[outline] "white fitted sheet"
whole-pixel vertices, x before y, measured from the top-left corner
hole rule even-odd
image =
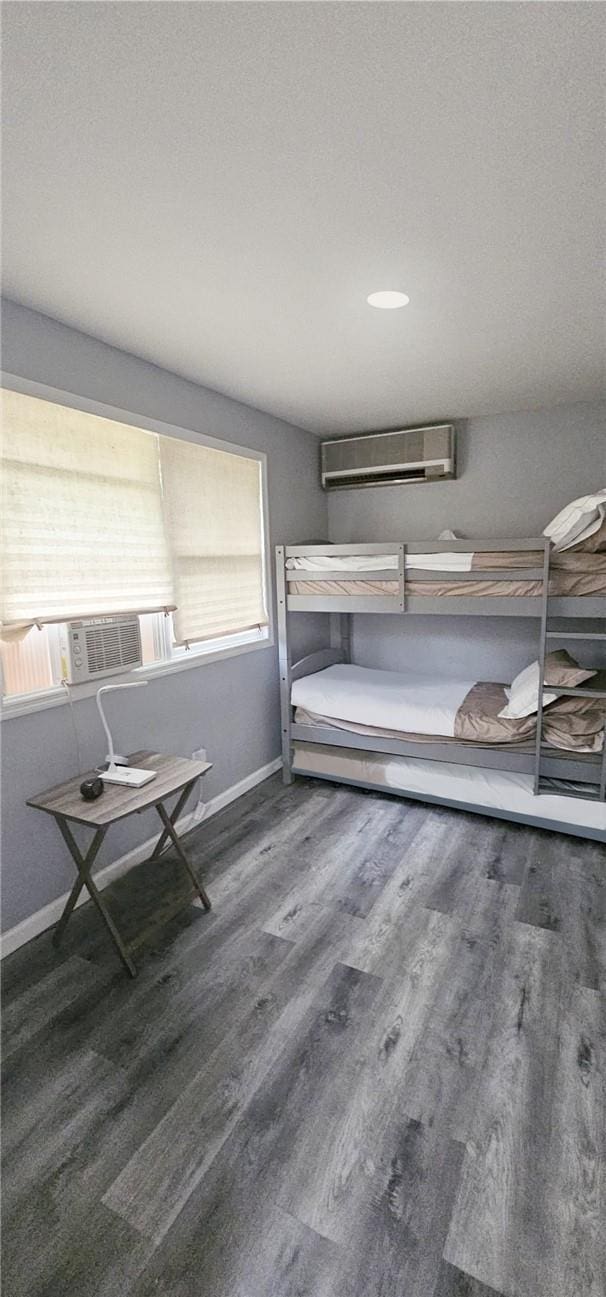
[[[358,724],[411,733],[454,737],[456,714],[466,695],[476,682],[472,680],[436,681],[434,677],[366,668],[348,664],[338,664],[293,682],[291,693],[292,705],[323,716]]]
[[[547,795],[533,796],[531,775],[462,766],[458,764],[358,752],[352,749],[337,749],[327,746],[296,743],[294,747],[294,766],[307,772],[354,780],[417,795],[422,799],[423,794],[454,802],[465,803],[484,808],[488,815],[494,809],[544,821],[547,827],[555,822],[602,832],[606,841],[606,806],[586,799]]]
[[[368,572],[398,569],[398,555],[329,555],[301,556],[287,559],[286,566],[289,570],[320,573],[324,571],[341,572]],[[405,559],[405,568],[410,568],[433,571],[467,572],[471,570],[473,553],[445,552],[438,553],[418,554],[406,554]]]

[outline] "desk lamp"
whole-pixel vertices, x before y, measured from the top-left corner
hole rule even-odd
[[[102,686],[97,692],[96,698],[97,706],[108,741],[108,768],[99,774],[104,782],[129,786],[133,788],[139,788],[152,780],[156,775],[156,771],[117,764],[111,732],[102,706],[101,697],[105,693],[116,690],[147,686],[148,681],[132,681],[124,684]]]

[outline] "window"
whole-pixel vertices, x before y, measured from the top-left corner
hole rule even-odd
[[[2,659],[4,694],[11,695],[47,690],[60,684],[59,625],[76,618],[137,612],[140,618],[144,664],[185,660],[185,654],[215,652],[268,638],[266,596],[262,456],[135,427],[18,392],[3,391],[2,497]]]
[[[182,644],[211,639],[224,634],[245,631],[266,623],[263,577],[263,548],[259,465],[257,461],[171,438],[161,438],[160,459],[168,543],[172,557],[176,610],[173,618],[177,642]]]

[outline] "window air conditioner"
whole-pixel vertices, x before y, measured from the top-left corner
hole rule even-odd
[[[138,615],[119,616],[79,620],[66,623],[62,630],[60,640],[61,676],[70,684],[76,684],[136,668],[142,664],[140,627]]]

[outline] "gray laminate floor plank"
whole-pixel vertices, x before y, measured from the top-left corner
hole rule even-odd
[[[435,882],[424,901],[428,907],[456,917],[471,931],[475,931],[485,940],[491,939],[498,942],[503,925],[511,918],[519,897],[519,886],[494,875],[499,873],[497,861],[503,856],[503,826],[497,822],[468,814],[447,837],[444,850],[436,861]]]
[[[343,1245],[349,1245],[351,1229],[369,1192],[368,1174],[395,1111],[428,1127],[438,1124],[445,1135],[464,1139],[475,1122],[475,1098],[491,1023],[487,1005],[494,976],[494,947],[468,935],[451,917],[419,907],[399,977],[386,980],[373,1006],[372,1017],[357,1048],[359,1064],[348,1079],[348,1101],[322,1134],[322,1156],[310,1157],[309,1141],[304,1142],[299,1157],[291,1159],[287,1182],[279,1189],[279,1202],[312,1228]]]
[[[470,884],[477,886],[482,878],[486,877],[501,829],[497,822],[462,812],[456,823],[448,826],[448,830],[443,834],[441,850],[434,857],[433,884],[424,902],[431,908],[446,913],[455,913],[461,894],[465,900]]]
[[[36,984],[30,986],[20,995],[14,996],[10,1004],[4,1008],[2,1016],[2,1056],[5,1061],[13,1052],[24,1045],[41,1030],[49,1027],[60,1012],[82,996],[92,987],[100,992],[106,980],[96,966],[77,956],[73,956],[49,969]]]
[[[486,1089],[474,1103],[479,1133],[472,1132],[446,1254],[479,1278],[491,1280],[499,1292],[541,1293],[554,1297],[566,1292],[601,1297],[606,1289],[606,1255],[604,1247],[604,1223],[606,1219],[606,1165],[604,1155],[604,1124],[605,1046],[603,1006],[599,992],[569,982],[557,937],[548,932],[540,946],[528,946],[525,954],[536,953],[524,970],[519,962],[511,984],[509,1049],[505,1032],[494,1031],[492,1045],[502,1058],[488,1057]],[[515,998],[522,987],[514,1026],[518,1040],[512,1045]],[[500,1106],[494,1092],[495,1068],[499,1076]],[[536,1039],[530,1043],[522,1038],[529,1031]],[[522,1178],[515,1171],[523,1163],[526,1172]]]
[[[65,1297],[68,1293],[81,1297],[128,1297],[149,1253],[149,1245],[141,1240],[127,1224],[100,1205],[87,1214],[81,1211],[54,1221],[51,1238],[40,1232],[40,1222],[54,1214],[52,1198],[46,1189],[43,1196],[29,1199],[21,1212],[17,1228],[8,1220],[6,1225],[7,1235],[3,1245],[3,1291],[7,1297]]]
[[[209,892],[219,882],[222,889],[232,870],[239,875],[242,861],[252,859],[257,852],[265,856],[280,836],[294,837],[296,824],[307,818],[304,808],[308,808],[312,797],[315,810],[321,815],[324,804],[331,801],[330,789],[302,781],[286,788],[278,775],[262,784],[245,796],[254,800],[250,811],[240,805],[241,798],[187,834],[183,840],[194,868],[208,885]],[[303,830],[295,836],[302,838]]]
[[[197,1036],[201,1036],[205,1026],[215,1039],[217,1029],[227,1029],[234,1016],[225,1023],[210,1007],[227,994],[246,1011],[245,992],[265,975],[267,961],[278,960],[289,950],[289,943],[243,927],[228,939],[216,938],[212,918],[199,941],[191,938],[191,930],[183,931],[181,947],[169,946],[155,959],[147,960],[134,983],[128,982],[111,959],[102,993],[97,984],[83,984],[79,997],[57,1012],[48,1025],[3,1062],[4,1103],[19,1105],[19,1090],[24,1084],[28,1093],[84,1047],[94,1049],[121,1064],[139,1066],[145,1053],[139,1042],[152,1049],[154,1040],[175,1038],[180,1020],[186,1021],[188,999],[197,1024]]]
[[[292,856],[303,865],[309,860],[313,846],[320,838],[328,840],[330,822],[340,817],[341,808],[351,803],[351,789],[339,789],[330,797],[325,789],[312,788],[303,795],[295,783],[296,797],[280,806],[279,813],[258,813],[247,833],[243,832],[243,825],[238,826],[237,840],[230,843],[219,852],[213,853],[212,843],[208,853],[215,858],[215,875],[211,872],[213,902],[222,909],[233,899],[240,900],[243,890],[255,884],[262,866],[265,871],[283,868],[287,879]]]
[[[310,880],[315,870],[325,871],[331,878],[339,869],[338,844],[343,828],[343,811],[351,805],[352,793],[350,789],[339,789],[332,798],[326,797],[324,788],[320,797],[315,791],[308,794],[308,802],[301,802],[288,817],[282,816],[276,823],[269,818],[252,842],[225,853],[225,870],[213,881],[212,894],[215,921],[222,934],[240,933],[245,926],[265,927],[268,919],[300,880]]]
[[[494,836],[492,847],[486,858],[485,876],[497,882],[521,885],[524,879],[529,853],[537,834],[541,832],[524,825],[511,822],[502,824]],[[552,837],[551,833],[545,836]]]
[[[311,791],[319,798],[330,799],[331,791],[327,788],[320,788],[310,780],[298,779],[294,785],[284,786],[280,772],[252,789],[192,830],[185,837],[189,854],[194,862],[200,862],[205,857],[209,866],[215,873],[222,870],[221,862],[224,852],[237,839],[244,841],[250,828],[287,815],[300,803],[308,802]]]
[[[492,939],[481,940],[452,919],[448,932],[448,957],[441,977],[428,987],[422,998],[422,1017],[410,1056],[402,1070],[402,1101],[409,1116],[429,1126],[435,1122],[442,1124],[454,1138],[465,1140],[474,1127],[476,1119],[476,1099],[492,1022],[491,1010],[495,987],[495,947]]]
[[[135,1085],[156,1072],[163,1073],[165,1098],[170,1089],[176,1097],[222,1040],[230,1022],[239,1021],[267,977],[279,967],[290,949],[290,943],[269,934],[253,932],[238,957],[221,967],[213,977],[208,972],[203,978],[190,980],[157,1019],[130,1018],[113,1033],[107,1031],[100,1052],[128,1070]]]
[[[273,1190],[280,1204],[316,1231],[344,1246],[352,1246],[351,1234],[373,1188],[375,1161],[393,1117],[395,1107],[402,1114],[412,1096],[405,1082],[406,1069],[414,1048],[427,1029],[427,1008],[447,974],[451,952],[452,924],[443,916],[424,911],[424,923],[418,924],[415,946],[409,950],[408,968],[399,981],[384,980],[364,1021],[359,1026],[357,1037],[346,1042],[343,1061],[347,1063],[347,1098],[332,1111],[330,1123],[325,1121],[321,1112],[308,1118],[303,1112],[298,1123],[300,1138],[288,1135],[289,1155],[280,1173],[275,1173]]]
[[[3,1289],[14,1297],[19,1294],[37,1295],[95,1293],[96,1297],[126,1294],[151,1254],[152,1245],[102,1204],[102,1193],[133,1149],[146,1136],[162,1108],[162,1086],[156,1087],[152,1098],[144,1089],[133,1091],[128,1074],[95,1055],[86,1070],[82,1058],[74,1058],[63,1079],[69,1088],[64,1095],[58,1090],[57,1081],[45,1091],[45,1102],[37,1105],[40,1114],[29,1139],[21,1141],[4,1165],[3,1238]],[[98,1286],[84,1276],[87,1255]]]
[[[320,912],[302,940],[292,947],[275,973],[259,986],[243,1021],[236,1023],[117,1177],[104,1196],[106,1204],[146,1235],[159,1243],[260,1087],[270,1074],[280,1053],[293,1041],[331,972],[338,957],[350,944],[350,918]]]
[[[166,935],[167,944],[163,951],[154,951],[151,957],[144,959],[136,983],[128,982],[113,956],[97,968],[97,980],[80,980],[78,996],[56,1011],[47,1025],[28,1037],[2,1062],[2,1087],[4,1122],[3,1147],[5,1151],[10,1148],[28,1123],[33,1129],[39,1107],[44,1104],[50,1086],[64,1086],[64,1075],[82,1053],[87,1054],[110,1022],[119,1025],[124,1014],[136,1006],[152,1019],[162,1010],[179,985],[179,960],[176,956],[176,935],[180,934],[185,946],[184,958],[187,967],[191,958],[189,934],[171,924]],[[103,973],[105,980],[101,990],[97,981]]]
[[[114,1105],[124,1095],[124,1077],[113,1065],[90,1051],[81,1051],[48,1085],[42,1077],[39,1084],[42,1097],[33,1111],[26,1113],[20,1130],[7,1147],[3,1144],[3,1206],[10,1210],[21,1202],[29,1190],[41,1184],[48,1174],[57,1175],[61,1167],[69,1165],[72,1152],[87,1136],[98,1112]]]
[[[549,1164],[551,1120],[562,985],[561,947],[556,934],[520,924],[513,924],[498,954],[499,974],[494,980],[490,1035],[480,1083],[475,1098],[475,1125],[468,1138],[459,1191],[453,1212],[445,1255],[448,1261],[504,1293],[551,1293],[546,1260],[551,1237],[545,1206],[545,1179]]]
[[[12,1297],[290,1297],[571,1297],[602,1297],[604,1027],[599,1017],[604,970],[606,852],[597,844],[310,780],[285,788],[276,776],[189,834],[188,848],[212,895],[210,915],[190,906],[155,933],[139,953],[137,980],[126,979],[90,904],[75,913],[60,953],[45,934],[5,962],[6,1041],[3,1074],[4,1290]],[[178,863],[168,855],[157,868],[131,871],[107,895],[134,927],[152,898],[168,909],[180,876]]]
[[[606,935],[606,850],[563,835],[552,842],[549,834],[543,833],[536,838],[529,852],[526,872],[516,912],[517,920],[558,934],[565,945],[572,978],[590,988],[597,989],[602,983]]]
[[[545,1214],[551,1231],[546,1260],[548,1291],[578,1293],[588,1297],[603,1297],[606,1287],[606,1043],[603,1000],[599,993],[580,985],[566,985],[563,991],[558,1033],[550,1129],[550,1141],[544,1180]]]
[[[424,815],[422,809],[412,804],[390,803],[387,799],[369,806],[368,799],[357,808],[345,807],[339,817],[332,822],[332,834],[322,840],[321,849],[308,872],[299,877],[281,904],[263,925],[266,930],[287,937],[297,930],[310,906],[320,905],[336,910],[343,910],[359,918],[367,918],[390,879],[399,869],[405,853],[422,826]]]
[[[437,1285],[431,1297],[506,1297],[497,1291],[488,1287],[470,1275],[463,1272],[447,1262],[443,1261],[439,1271]]]
[[[420,1297],[433,1293],[441,1265],[443,1248],[457,1188],[464,1151],[463,1146],[449,1138],[441,1126],[426,1127],[396,1110],[377,1153],[366,1200],[361,1206],[344,1258],[342,1292],[348,1297]]]
[[[31,986],[35,986],[48,972],[56,970],[60,964],[72,956],[73,952],[64,946],[58,951],[48,939],[48,930],[26,943],[2,960],[2,1009],[6,1011],[14,999],[23,995]]]
[[[381,892],[358,935],[348,957],[348,962],[366,971],[375,972],[384,978],[397,980],[406,969],[415,944],[417,930],[424,927],[423,911],[426,907],[427,898],[434,892],[443,859],[448,853],[448,837],[458,832],[441,813],[432,811],[424,814],[422,821],[409,842],[403,847],[397,867]]]
[[[122,1155],[117,1141],[112,1143],[114,1117],[130,1102],[127,1076],[92,1052],[74,1057],[60,1080],[45,1088],[44,1102],[36,1105],[36,1121],[30,1138],[15,1143],[11,1152],[3,1155],[3,1208],[2,1265],[3,1291],[14,1297],[48,1297],[54,1293],[85,1294],[89,1297],[110,1297],[130,1291],[130,1285],[150,1255],[150,1244],[100,1204],[96,1178],[100,1163],[95,1153],[95,1131],[105,1131],[103,1158]]]
[[[245,1217],[245,1231],[250,1238],[250,1216],[258,1237],[257,1219],[264,1220],[279,1207],[278,1189],[304,1143],[311,1158],[316,1157],[322,1133],[339,1113],[351,1074],[359,1066],[355,1050],[383,983],[378,978],[338,963],[318,996],[318,1001],[297,1024],[288,1043],[278,1056],[265,1084],[258,1088],[238,1124],[221,1147],[203,1179],[198,1184],[155,1253],[139,1291],[152,1292],[160,1274],[171,1273],[176,1262],[181,1280],[200,1283],[199,1294],[212,1293],[202,1261],[208,1237],[200,1229],[200,1220],[212,1222],[212,1235],[227,1235],[241,1216]],[[174,1291],[186,1293],[185,1286]]]
[[[252,1191],[248,1179],[243,1184],[233,1181],[208,1209],[208,1218],[184,1213],[164,1247],[158,1250],[131,1291],[134,1297],[345,1297],[341,1284],[343,1259],[334,1245],[295,1220],[265,1197]]]

